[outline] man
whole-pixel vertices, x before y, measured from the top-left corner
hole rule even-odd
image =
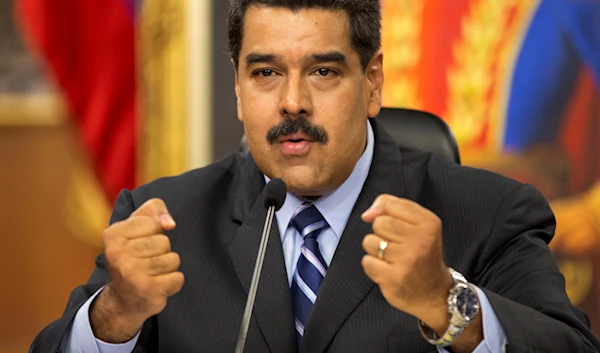
[[[33,344],[32,351],[189,352],[234,351],[266,211],[261,195],[266,179],[283,178],[289,191],[270,238],[246,344],[247,352],[388,352],[444,351],[449,344],[453,352],[523,351],[598,352],[600,344],[586,326],[586,315],[572,307],[564,291],[564,282],[547,248],[555,223],[545,200],[535,189],[487,172],[465,168],[417,151],[401,150],[374,119],[380,109],[383,80],[380,44],[380,5],[378,0],[231,0],[229,18],[230,51],[236,74],[237,113],[245,128],[250,154],[235,154],[209,166],[177,177],[162,179],[119,196],[109,227],[102,236],[106,249],[88,283],[73,292],[63,317],[43,330]],[[448,298],[459,305],[447,305]]]

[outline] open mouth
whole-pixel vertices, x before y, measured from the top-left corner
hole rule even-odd
[[[283,143],[287,142],[292,143],[311,142],[315,142],[311,139],[309,138],[304,134],[299,132],[289,135],[280,137],[276,142]]]
[[[301,133],[297,133],[290,135],[281,137],[278,141],[282,151],[285,155],[294,156],[299,156],[307,154],[310,150],[313,140],[309,139],[308,137]]]

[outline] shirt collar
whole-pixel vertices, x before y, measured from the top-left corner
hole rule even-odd
[[[374,135],[371,125],[367,119],[367,145],[363,153],[357,162],[351,174],[341,186],[331,193],[323,196],[313,202],[315,206],[323,216],[339,240],[346,225],[355,204],[366,180],[373,159],[374,143]],[[276,213],[279,230],[282,237],[290,223],[293,213],[305,200],[295,195],[288,192],[284,204]],[[264,176],[267,183],[270,181],[270,177]]]

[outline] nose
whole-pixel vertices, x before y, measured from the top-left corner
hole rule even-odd
[[[280,113],[282,117],[288,116],[292,118],[302,115],[306,117],[312,113],[312,103],[308,86],[308,82],[300,75],[292,74],[287,76],[284,85],[280,102]]]

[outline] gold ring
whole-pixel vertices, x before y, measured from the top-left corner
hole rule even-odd
[[[388,246],[388,242],[384,240],[383,240],[379,242],[379,245],[377,255],[379,259],[384,260],[384,252]]]

